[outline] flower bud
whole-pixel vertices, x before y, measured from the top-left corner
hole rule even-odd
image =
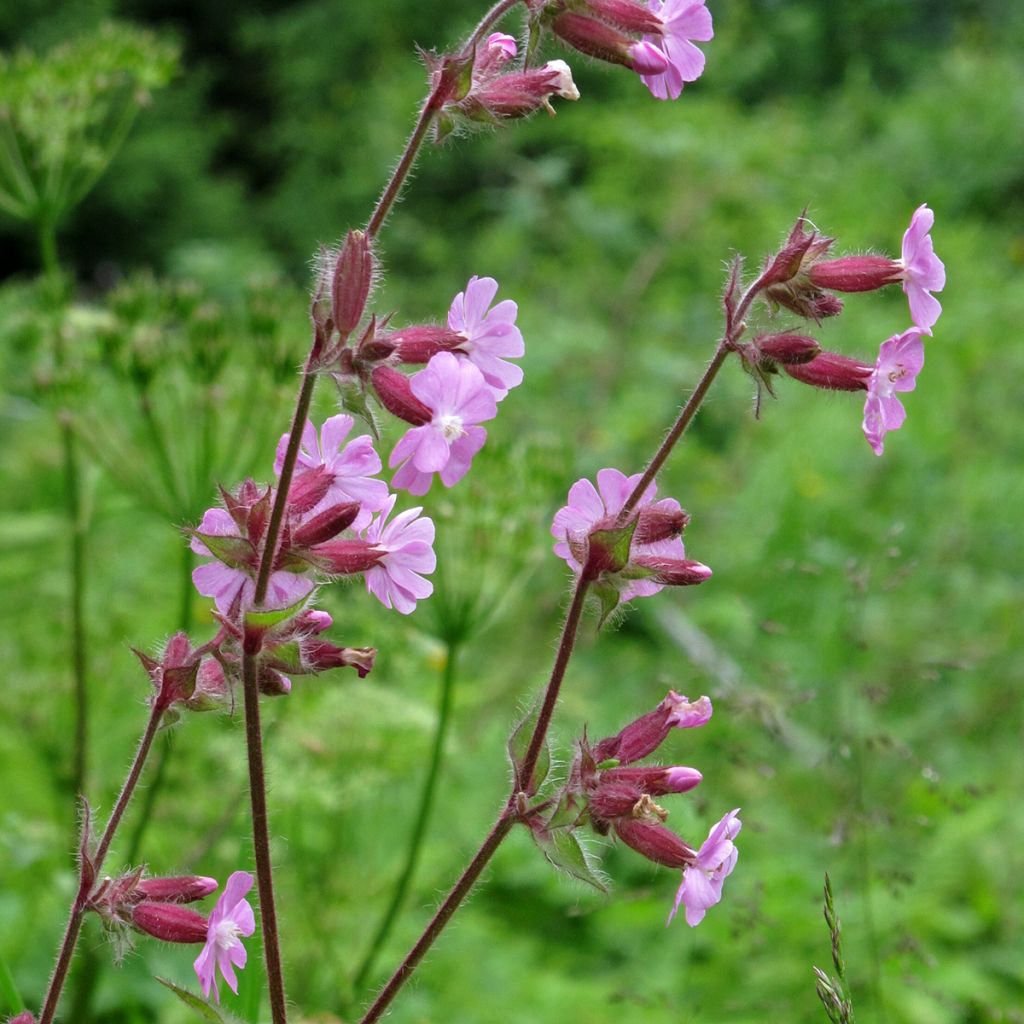
[[[790,333],[769,334],[755,337],[753,343],[758,353],[776,363],[789,364],[800,364],[808,362],[821,352],[821,347],[814,338]]]
[[[902,279],[902,266],[897,262],[884,257],[865,255],[814,263],[808,270],[808,278],[813,285],[819,288],[851,293],[877,290]]]
[[[791,282],[784,285],[776,285],[764,289],[763,295],[768,299],[796,314],[817,323],[826,318],[839,315],[843,308],[843,302],[837,296],[824,292],[806,283],[798,288]]]
[[[380,563],[380,559],[384,556],[385,552],[363,540],[338,540],[319,545],[309,552],[309,561],[328,573],[336,575],[352,575],[366,572]]]
[[[427,363],[436,354],[443,351],[449,351],[465,342],[465,338],[445,326],[433,325],[415,325],[392,332],[381,339],[397,353],[400,362],[407,364],[418,364]]]
[[[372,382],[382,405],[395,416],[415,426],[420,426],[430,422],[432,418],[431,410],[413,395],[408,378],[401,373],[388,367],[377,367],[372,374]]]
[[[696,852],[671,830],[659,823],[625,817],[618,819],[613,824],[616,835],[627,845],[651,861],[671,868],[683,868],[693,863],[696,858]]]
[[[334,505],[305,522],[294,531],[291,540],[295,547],[303,548],[323,543],[332,539],[352,524],[358,515],[361,507],[359,502],[342,502]]]
[[[615,767],[601,772],[601,782],[627,783],[637,787],[641,793],[656,796],[683,793],[695,788],[704,778],[697,769],[682,766],[672,767]]]
[[[373,648],[349,648],[339,647],[329,642],[317,640],[302,644],[302,656],[304,663],[308,665],[310,670],[316,672],[343,667],[355,667],[360,678],[365,678],[373,668],[377,650]]]
[[[647,571],[651,580],[656,583],[669,586],[684,586],[700,584],[712,576],[712,570],[704,564],[686,559],[675,559],[652,556],[638,556],[631,564]]]
[[[624,32],[661,35],[665,24],[660,17],[647,7],[632,0],[587,0],[586,5],[590,12]]]
[[[691,702],[674,691],[670,691],[658,707],[629,724],[616,735],[600,741],[593,750],[594,760],[599,763],[611,759],[616,759],[620,765],[627,765],[646,757],[659,747],[673,728],[689,728],[703,726],[712,716],[712,707],[710,699],[704,695],[697,702]]]
[[[197,943],[202,944],[207,941],[208,922],[203,916],[185,907],[173,903],[145,901],[134,907],[131,914],[132,924],[140,931],[167,942],[190,944]]]
[[[617,29],[599,20],[567,10],[556,17],[551,24],[552,31],[566,43],[583,53],[601,60],[635,69],[634,40]]]
[[[369,239],[363,231],[349,231],[335,262],[331,286],[332,314],[335,326],[343,340],[355,329],[362,317],[368,298],[372,281],[374,263]]]
[[[257,680],[259,692],[264,696],[273,697],[286,696],[290,694],[292,687],[291,679],[276,670],[262,664],[259,669]]]
[[[306,513],[316,506],[326,495],[335,479],[334,475],[324,464],[294,475],[288,491],[287,503],[289,511],[299,515]]]
[[[553,113],[549,101],[550,96],[558,96],[564,99],[575,100],[580,98],[569,67],[564,61],[556,60],[537,68],[498,76],[476,87],[461,107],[462,112],[472,119],[492,123],[496,120],[528,117],[543,107]],[[460,343],[466,339],[459,337]]]
[[[669,60],[663,51],[656,46],[646,41],[642,41],[632,45],[629,50],[631,61],[630,67],[640,75],[662,75],[669,66]]]
[[[180,876],[142,879],[135,884],[135,889],[146,901],[182,904],[200,900],[216,891],[218,884],[216,880],[205,876]]]
[[[783,368],[788,375],[804,383],[821,389],[850,391],[867,390],[869,380],[873,372],[873,367],[836,353],[824,351],[807,363],[792,365],[783,364]]]
[[[784,284],[792,280],[806,263],[824,254],[833,245],[834,239],[819,235],[816,230],[804,231],[805,216],[801,215],[797,220],[784,245],[763,270],[760,279],[762,287]]]
[[[643,790],[632,780],[611,778],[609,772],[603,772],[597,786],[589,795],[589,808],[596,823],[613,821],[618,818],[630,816],[644,795]]]
[[[226,703],[227,695],[227,684],[222,666],[214,658],[206,658],[201,664],[197,676],[195,688],[190,698],[184,702],[186,707],[194,711],[206,711],[221,707]]]
[[[36,1019],[30,1011],[25,1011],[11,1018],[8,1024],[36,1024]]]
[[[682,509],[661,508],[657,503],[644,507],[639,514],[634,539],[637,544],[649,544],[675,538],[681,534],[690,521],[690,516]]]

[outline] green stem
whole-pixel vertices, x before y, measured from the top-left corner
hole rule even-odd
[[[388,937],[404,902],[416,870],[433,807],[451,715],[458,650],[457,644],[449,641],[446,648],[446,657],[441,684],[437,719],[431,756],[421,795],[416,819],[411,833],[404,866],[394,889],[390,902],[367,952],[354,978],[353,987],[357,993],[363,988],[372,971],[377,957]]]

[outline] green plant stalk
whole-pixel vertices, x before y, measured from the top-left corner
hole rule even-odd
[[[437,718],[430,760],[423,786],[416,818],[411,832],[404,865],[393,890],[390,901],[369,948],[353,980],[353,988],[358,993],[364,986],[373,969],[377,957],[388,937],[403,905],[416,870],[433,808],[443,757],[445,742],[449,729],[457,669],[458,645],[450,640],[446,646],[446,657],[441,683]]]

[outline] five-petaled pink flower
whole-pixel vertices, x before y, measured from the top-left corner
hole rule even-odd
[[[389,523],[387,520],[397,498],[392,496],[379,516],[374,519],[366,532],[366,541],[382,553],[375,565],[366,571],[366,587],[388,608],[393,608],[403,614],[409,614],[415,609],[416,601],[430,596],[433,590],[432,583],[419,574],[433,572],[436,566],[436,558],[432,547],[435,534],[434,524],[430,518],[418,516],[422,508],[414,508],[401,513]]]
[[[308,511],[310,518],[334,504],[353,501],[361,504],[360,512],[350,527],[354,530],[361,530],[369,523],[372,513],[383,508],[389,496],[387,484],[374,477],[383,467],[369,435],[361,435],[344,444],[354,424],[353,417],[342,414],[327,418],[318,436],[313,422],[307,419],[295,468],[296,478],[306,472],[322,470],[330,474],[331,480],[324,496],[316,506]],[[290,436],[286,434],[281,437],[277,450],[274,469],[279,476]]]
[[[732,872],[737,862],[738,852],[733,841],[741,829],[737,808],[726,815],[711,830],[707,839],[701,846],[693,863],[684,868],[683,877],[667,922],[673,921],[681,903],[685,905],[685,916],[687,922],[692,928],[700,923],[708,909],[720,901],[724,881]]]
[[[883,454],[883,438],[887,431],[898,429],[905,421],[906,411],[894,392],[906,392],[914,390],[917,376],[922,368],[924,360],[924,347],[919,328],[914,327],[883,342],[873,371],[867,385],[867,396],[864,409],[863,430],[866,438],[877,455]]]
[[[255,575],[257,567],[254,554],[253,564],[236,567],[217,560],[198,566],[192,573],[193,582],[200,594],[214,599],[218,611],[223,615],[228,615],[235,600],[240,597],[241,609],[251,607],[255,592]],[[281,570],[271,572],[263,607],[272,608],[289,607],[308,595],[315,584],[308,577]],[[239,528],[225,509],[217,507],[206,510],[196,533],[216,537],[239,537]],[[190,545],[192,550],[201,555],[214,555],[198,536],[193,536]]]
[[[921,204],[914,213],[909,227],[903,237],[901,262],[904,290],[908,298],[913,321],[920,330],[930,335],[931,331],[941,312],[941,305],[930,292],[941,291],[945,284],[945,265],[934,252],[930,231],[934,223],[934,212],[925,204]]]
[[[706,57],[693,41],[710,41],[713,37],[712,17],[703,0],[649,0],[649,9],[665,23],[660,35],[646,35],[644,41],[661,50],[669,64],[662,73],[641,75],[642,81],[657,99],[677,99],[681,93],[685,83],[693,82],[703,73]]]
[[[409,382],[412,393],[431,413],[431,421],[406,431],[391,454],[389,465],[399,467],[392,480],[393,487],[406,489],[414,495],[423,495],[430,489],[433,473],[438,473],[445,487],[451,487],[465,475],[473,458],[486,441],[486,430],[476,424],[494,417],[497,411],[495,395],[477,366],[448,352],[435,354],[424,369],[411,377]]]
[[[494,391],[496,400],[504,399],[510,389],[520,384],[523,378],[521,367],[503,360],[521,357],[525,350],[522,335],[516,325],[517,305],[513,300],[505,299],[490,308],[499,286],[494,278],[473,276],[464,290],[453,299],[448,316],[448,328],[467,339],[454,350],[464,352],[470,361],[478,367],[487,383]]]
[[[588,535],[592,530],[610,528],[642,474],[627,477],[615,468],[604,468],[597,473],[597,488],[586,478],[577,481],[569,490],[568,503],[555,514],[551,531],[557,542],[553,549],[578,575],[583,569],[580,558],[585,551]],[[685,560],[685,548],[678,535],[644,544],[635,535],[630,550],[630,559],[647,556],[669,559]],[[627,602],[635,597],[650,596],[663,589],[664,584],[649,578],[620,578],[612,581],[618,590],[620,603]],[[673,497],[655,501],[656,484],[652,481],[635,506],[641,516],[651,511],[669,516],[682,513],[678,502]]]
[[[253,875],[239,870],[230,876],[220,897],[209,918],[206,945],[193,964],[204,994],[208,997],[212,988],[216,1001],[220,1000],[216,974],[218,969],[231,990],[237,994],[238,987],[234,967],[244,968],[247,961],[247,954],[240,937],[250,937],[255,929],[254,912],[245,897],[254,884]]]

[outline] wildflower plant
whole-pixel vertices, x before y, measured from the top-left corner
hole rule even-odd
[[[182,630],[159,651],[136,651],[148,682],[149,716],[132,766],[104,829],[94,838],[89,804],[83,800],[77,888],[39,1021],[53,1022],[85,914],[96,913],[119,936],[145,935],[200,948],[193,965],[204,997],[181,996],[215,1020],[220,978],[234,990],[258,921],[248,893],[255,886],[271,1020],[285,1024],[289,1015],[270,837],[261,706],[268,699],[302,699],[294,678],[352,667],[362,678],[373,671],[377,652],[318,606],[322,592],[338,580],[360,576],[370,596],[402,615],[416,614],[440,577],[431,507],[467,477],[493,434],[501,434],[505,402],[525,402],[528,388],[518,361],[532,340],[520,332],[515,284],[475,274],[448,304],[444,322],[409,324],[378,301],[383,229],[425,141],[478,125],[496,127],[579,95],[565,61],[538,62],[548,40],[636,72],[656,99],[678,99],[700,75],[713,30],[711,14],[701,0],[524,0],[526,47],[498,28],[521,0],[498,0],[458,49],[424,56],[429,84],[414,129],[367,223],[318,255],[309,309],[310,337],[290,426],[264,458],[264,480],[221,481],[219,500],[186,529],[190,549],[204,560],[191,575],[198,593],[212,602],[212,635],[199,642]],[[596,834],[678,874],[675,895],[666,886],[667,915],[696,927],[726,895],[742,851],[740,811],[715,777],[714,766],[662,765],[650,760],[672,731],[714,727],[711,700],[670,691],[658,705],[596,742],[585,731],[561,759],[549,746],[549,733],[588,606],[599,621],[669,587],[705,585],[713,571],[683,546],[690,515],[675,496],[658,495],[657,478],[728,361],[739,365],[770,395],[783,375],[812,388],[867,392],[863,432],[880,455],[883,435],[904,422],[897,392],[910,391],[923,364],[923,338],[935,325],[944,272],[930,242],[931,212],[924,205],[915,212],[899,261],[876,256],[830,257],[834,243],[801,215],[754,275],[737,256],[729,267],[722,299],[722,329],[707,367],[643,469],[633,473],[610,467],[573,484],[550,526],[555,554],[568,566],[570,595],[548,679],[508,738],[511,787],[489,831],[412,946],[360,1018],[366,1024],[380,1019],[459,909],[510,832],[522,826],[554,867],[602,889],[608,885],[588,839]],[[110,879],[102,870],[160,728],[192,712],[243,708],[255,872],[234,871],[208,917],[192,907],[216,887],[206,876],[154,877],[137,865]],[[843,314],[840,296],[902,284],[916,324],[884,341],[875,364],[823,348],[814,335],[822,320]],[[703,842],[668,825],[672,804],[699,785],[718,804]],[[425,828],[443,740],[443,716],[405,879],[415,866],[415,847]],[[311,414],[316,387],[335,393],[340,410],[321,421]],[[401,903],[401,888],[356,980],[361,984]],[[467,636],[453,628],[447,633],[449,664]],[[389,446],[388,416],[400,423],[401,437]]]

